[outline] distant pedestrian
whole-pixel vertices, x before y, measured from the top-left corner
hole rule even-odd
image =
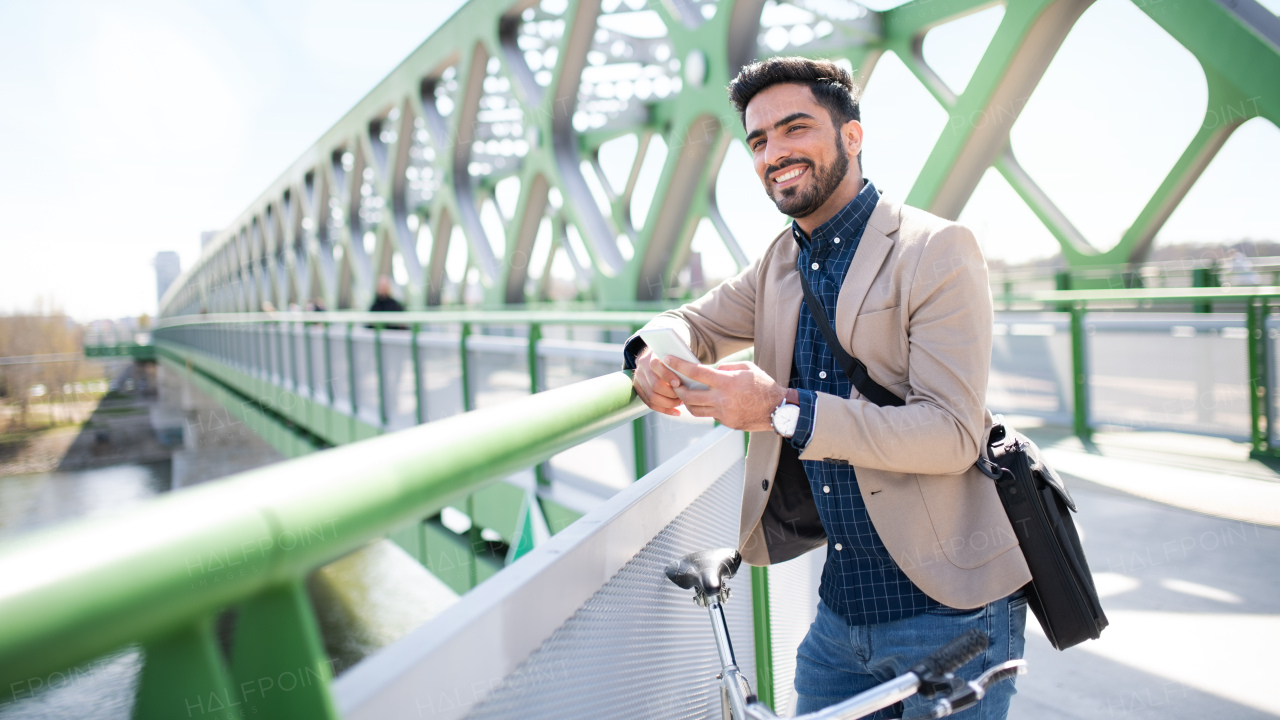
[[[390,276],[382,275],[378,277],[376,296],[370,308],[370,312],[401,312],[405,309],[402,303],[392,296],[392,284]],[[404,330],[407,326],[400,324],[385,324],[381,326],[387,329]]]
[[[392,282],[389,276],[383,275],[378,278],[376,296],[374,301],[370,308],[370,312],[382,312],[386,311],[399,312],[404,311],[404,306],[396,299],[392,295]]]

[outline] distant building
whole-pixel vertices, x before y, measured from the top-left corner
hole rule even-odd
[[[181,272],[180,258],[176,252],[164,251],[156,254],[154,262],[157,284],[157,299],[162,298],[167,290],[179,276]]]

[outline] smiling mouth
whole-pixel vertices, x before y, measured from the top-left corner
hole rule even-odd
[[[807,166],[799,165],[796,167],[773,177],[773,182],[776,187],[784,187],[794,183],[807,170]]]

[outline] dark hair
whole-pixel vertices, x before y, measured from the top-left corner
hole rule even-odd
[[[777,84],[792,83],[809,87],[817,103],[827,109],[838,128],[851,120],[860,120],[860,109],[851,75],[841,66],[829,60],[818,60],[795,56],[771,58],[744,66],[728,87],[729,98],[739,114],[745,129],[745,112],[748,104],[758,93]]]

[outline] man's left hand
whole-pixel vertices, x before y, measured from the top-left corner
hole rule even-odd
[[[671,385],[692,415],[700,417],[713,417],[721,423],[734,429],[752,432],[772,430],[771,415],[786,396],[786,390],[752,362],[727,363],[716,368],[689,362],[669,355],[664,361],[667,366],[693,380],[709,386],[707,390],[691,390],[678,380]]]

